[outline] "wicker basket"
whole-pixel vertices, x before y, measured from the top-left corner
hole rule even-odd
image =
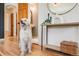
[[[77,42],[64,41],[63,40],[60,44],[60,48],[62,52],[73,55],[76,55],[77,54],[77,50],[78,46]]]

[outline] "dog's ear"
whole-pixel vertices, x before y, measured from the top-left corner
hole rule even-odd
[[[23,23],[23,21],[21,20],[22,25]]]
[[[24,24],[22,20],[21,19],[21,24]]]
[[[21,19],[21,24],[26,25],[22,20]]]

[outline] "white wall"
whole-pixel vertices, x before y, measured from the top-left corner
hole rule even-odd
[[[63,41],[67,41],[78,42],[79,37],[78,34],[79,36],[79,31],[77,29],[79,28],[76,26],[70,26],[72,27],[68,26],[70,27],[66,26],[63,26],[59,27],[52,27],[48,29],[48,44],[53,45],[60,46],[60,43]]]
[[[16,20],[17,16],[16,18],[16,13],[14,13],[14,34],[16,37],[16,22],[17,18]]]
[[[39,4],[39,8],[38,9],[39,9],[39,12],[38,12],[39,15],[38,15],[38,35],[39,35],[39,45],[41,41],[40,40],[41,40],[41,25],[40,25],[43,21],[46,20],[47,17],[47,14],[49,12],[50,14],[53,17],[54,15],[48,11],[47,6],[46,4],[43,4],[41,3],[41,4]],[[60,16],[62,17],[65,23],[68,23],[68,22],[79,22],[79,4],[73,10],[68,13]],[[70,36],[72,39],[69,39],[73,41],[77,41],[79,43],[79,39],[75,39],[75,37],[71,37],[72,36],[76,35],[76,34],[74,34],[72,35],[71,32],[73,33],[76,33],[77,29],[75,29],[74,27],[73,28],[72,27],[71,28],[67,28],[67,30],[69,30],[68,32],[70,33]],[[60,40],[62,40],[62,39],[59,39],[59,41],[56,41],[56,40],[53,41],[52,39],[54,38],[51,38],[49,42],[51,44],[52,42],[54,42],[53,44],[55,44],[58,45],[60,41]],[[49,37],[52,37],[52,30],[54,30],[54,29],[49,29],[50,32],[49,32]],[[45,38],[45,33],[44,33],[44,39],[43,40],[45,40],[46,38]],[[58,29],[58,28],[54,28],[57,29],[58,32],[60,28]],[[63,31],[66,31],[63,29]],[[74,31],[71,31],[71,30],[74,30]],[[56,41],[55,43],[54,41]],[[62,31],[60,32],[61,33]],[[48,38],[49,39],[49,38]],[[65,40],[66,40],[66,39]],[[67,39],[68,40],[68,39]],[[75,39],[75,40],[74,39]],[[52,40],[52,41],[51,40]],[[45,41],[44,41],[45,42]],[[44,44],[45,44],[45,43]]]

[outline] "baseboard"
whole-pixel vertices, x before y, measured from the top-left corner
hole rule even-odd
[[[0,39],[0,43],[4,42],[4,39]]]
[[[40,45],[38,44],[40,43],[35,42],[31,42],[34,44]]]

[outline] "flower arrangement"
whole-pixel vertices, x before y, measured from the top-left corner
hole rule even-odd
[[[52,18],[48,12],[48,18],[41,24],[51,24]]]

